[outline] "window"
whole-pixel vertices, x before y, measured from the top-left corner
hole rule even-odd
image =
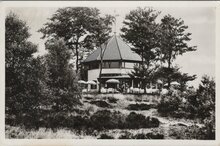
[[[120,63],[118,62],[111,62],[111,64],[110,68],[120,68]]]
[[[133,63],[125,62],[125,68],[134,68],[135,64],[136,63]]]

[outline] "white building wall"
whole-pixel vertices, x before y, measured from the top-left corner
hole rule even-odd
[[[134,69],[130,69],[122,68],[123,69],[117,68],[111,68],[105,69],[106,68],[102,69],[102,73],[118,73],[125,74],[132,73],[130,72]],[[88,70],[88,80],[97,80],[98,76],[99,78],[100,69],[91,69],[93,70]]]

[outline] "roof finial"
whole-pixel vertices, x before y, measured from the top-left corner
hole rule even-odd
[[[117,18],[119,15],[118,13],[117,15],[115,8],[114,10],[114,15],[115,19],[114,24],[114,34],[115,36],[117,32],[116,31],[117,19]]]

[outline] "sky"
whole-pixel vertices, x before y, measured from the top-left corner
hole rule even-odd
[[[197,51],[191,52],[186,53],[181,56],[178,56],[174,64],[178,64],[182,72],[189,73],[189,75],[197,74],[197,79],[188,83],[196,87],[197,87],[200,82],[202,75],[206,74],[212,77],[215,77],[215,17],[215,7],[151,7],[154,9],[161,12],[157,20],[159,22],[161,18],[165,15],[169,14],[176,18],[180,18],[184,21],[185,25],[190,26],[186,31],[192,33],[191,37],[192,39],[188,44],[193,46],[197,46]],[[51,16],[58,8],[52,7],[49,8],[45,7],[27,7],[23,8],[19,7],[20,8],[6,8],[6,14],[13,12],[17,14],[19,18],[27,22],[27,24],[30,28],[30,32],[32,35],[29,40],[38,45],[38,55],[42,55],[46,53],[44,45],[44,40],[41,39],[42,35],[41,33],[37,32],[48,20]],[[103,15],[105,14],[109,14],[113,15],[118,14],[116,25],[116,30],[117,34],[120,34],[120,29],[123,25],[123,21],[126,15],[132,10],[136,9],[136,7],[97,7]]]

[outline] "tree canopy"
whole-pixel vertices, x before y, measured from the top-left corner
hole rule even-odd
[[[49,22],[45,23],[43,29],[42,27],[39,31],[43,33],[43,38],[49,38],[47,39],[56,38],[63,38],[65,42],[69,49],[71,49],[76,57],[76,70],[77,72],[79,70],[80,48],[81,50],[84,46],[84,50],[93,48],[88,46],[93,44],[91,39],[96,40],[98,40],[97,43],[102,43],[107,37],[109,35],[111,23],[111,17],[110,15],[103,17],[100,16],[100,12],[97,8],[79,7],[67,7],[65,8],[61,8],[57,10],[49,20]],[[91,38],[96,36],[96,39]]]
[[[162,62],[167,63],[167,67],[169,71],[172,67],[172,63],[176,58],[178,55],[182,55],[187,52],[194,51],[196,50],[196,46],[189,46],[188,43],[191,40],[190,35],[191,37],[191,33],[187,33],[186,31],[188,27],[188,26],[185,25],[183,20],[181,19],[177,19],[173,17],[170,15],[166,15],[161,19],[160,28],[160,50],[161,58],[160,58]],[[169,89],[170,85],[171,80],[168,74],[168,87]]]
[[[33,120],[37,118],[36,113],[39,104],[39,100],[41,96],[41,80],[40,80],[43,75],[41,68],[41,63],[38,57],[34,59],[33,54],[37,52],[37,45],[34,44],[28,41],[29,36],[30,38],[29,28],[26,23],[22,20],[16,15],[12,13],[6,16],[5,23],[5,51],[6,59],[5,57],[6,77],[6,114],[11,114],[16,116],[19,123],[23,120],[22,115],[26,114],[31,118],[27,120]]]
[[[140,7],[136,9],[131,11],[128,15],[126,15],[125,19],[123,22],[124,25],[121,30],[122,31],[122,35],[121,36],[129,43],[133,46],[133,50],[142,57],[142,62],[146,61],[145,62],[148,66],[150,62],[155,59],[156,55],[153,49],[154,49],[159,46],[158,41],[158,24],[156,23],[156,19],[160,12],[158,12],[150,8],[140,8]]]

